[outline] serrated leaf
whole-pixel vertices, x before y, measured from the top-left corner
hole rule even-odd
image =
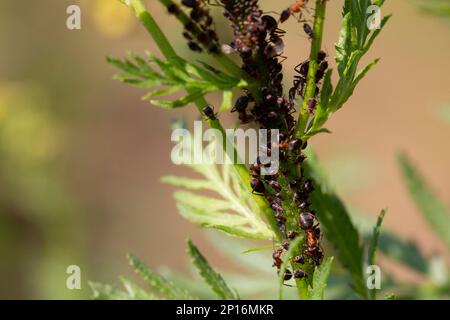
[[[207,93],[201,90],[192,90],[189,94],[184,97],[181,98],[176,100],[150,100],[150,103],[155,106],[165,109],[171,109],[183,107],[197,100],[202,97]]]
[[[162,96],[170,95],[175,93],[179,91],[180,89],[180,87],[174,86],[171,87],[162,89],[156,89],[147,93],[147,94],[142,97],[142,100],[147,100],[151,99],[155,97]]]
[[[416,244],[410,241],[400,239],[395,233],[385,230],[380,236],[378,242],[378,248],[383,254],[389,258],[399,262],[410,268],[411,268],[420,273],[425,274],[427,270],[427,259],[422,254]],[[357,228],[369,244],[372,239],[372,227],[376,222],[366,214],[360,213],[358,214],[352,214],[352,220],[354,220]]]
[[[203,227],[211,227],[215,228],[220,226],[220,229],[222,229],[226,226],[233,228],[237,228],[245,225],[248,221],[244,218],[237,215],[228,214],[224,212],[215,211],[211,211],[206,207],[196,207],[180,202],[177,203],[177,208],[182,216],[191,222]]]
[[[218,70],[214,70],[206,64],[202,67],[188,63],[183,59],[179,57],[172,57],[166,61],[159,58],[151,53],[147,52],[147,60],[146,60],[131,52],[128,59],[121,60],[109,57],[108,56],[107,61],[123,72],[115,76],[115,78],[129,84],[142,88],[151,89],[151,91],[142,98],[146,100],[156,97],[172,94],[186,89],[188,93],[180,98],[173,101],[163,100],[152,100],[149,102],[158,107],[169,109],[183,107],[197,100],[207,94],[216,91],[222,91],[229,92],[234,88],[242,85],[244,79],[238,79]],[[168,88],[153,88],[163,86]]]
[[[175,176],[165,176],[161,178],[161,182],[172,185],[173,186],[187,188],[193,190],[214,190],[214,188],[211,184],[211,183],[205,180],[197,179],[186,178]]]
[[[382,210],[379,216],[378,217],[376,224],[373,230],[373,232],[371,244],[368,253],[368,259],[367,264],[370,265],[375,265],[376,263],[376,256],[378,248],[378,242],[380,235],[382,222],[383,222],[386,212],[386,210]]]
[[[404,153],[399,156],[399,163],[402,171],[403,177],[412,198],[429,224],[450,249],[450,214],[449,210],[442,202],[432,191],[408,158]]]
[[[184,204],[194,208],[202,209],[206,208],[206,210],[211,212],[224,211],[232,208],[232,204],[230,202],[215,198],[196,194],[191,192],[183,191],[178,191],[174,193],[174,197],[178,203]]]
[[[320,266],[316,267],[313,277],[313,286],[308,288],[308,295],[311,300],[323,300],[325,290],[327,286],[328,280],[330,276],[333,263],[335,257],[330,257],[325,259]]]
[[[124,277],[120,277],[120,280],[128,295],[129,299],[136,300],[154,300],[158,298],[155,295],[151,293],[146,291],[128,279]]]
[[[371,243],[368,251],[367,264],[370,265],[375,265],[376,263],[376,257],[378,249],[378,241],[380,236],[381,228],[382,223],[385,216],[386,210],[382,210],[379,216],[378,217],[376,224],[373,230],[373,233]],[[376,290],[371,289],[373,290],[369,290],[369,295],[372,300],[376,300]]]
[[[229,288],[220,274],[213,270],[207,261],[194,244],[189,240],[187,244],[188,244],[188,252],[192,259],[193,263],[196,267],[200,275],[203,279],[210,287],[219,299],[232,300],[238,300],[239,296],[234,291]]]
[[[173,282],[169,281],[163,277],[155,273],[138,259],[138,258],[130,254],[127,257],[131,265],[137,273],[141,275],[151,288],[158,292],[163,296],[170,299],[193,299],[192,295],[187,291],[181,288],[176,287]]]
[[[127,300],[129,299],[129,295],[125,292],[110,285],[92,282],[89,282],[89,287],[91,288],[94,300]]]
[[[246,250],[240,253],[245,254],[252,253],[261,251],[271,249],[273,249],[273,246],[262,246],[264,247],[251,248]]]
[[[221,231],[229,235],[237,237],[246,239],[261,240],[272,240],[273,236],[265,230],[258,230],[251,227],[243,226],[216,225],[211,225],[210,227]]]

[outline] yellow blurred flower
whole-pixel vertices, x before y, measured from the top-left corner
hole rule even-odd
[[[98,30],[103,34],[109,37],[120,37],[126,35],[135,26],[135,20],[131,12],[127,7],[117,0],[88,0],[91,4],[89,11]]]

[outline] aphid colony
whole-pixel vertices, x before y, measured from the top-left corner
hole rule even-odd
[[[294,271],[287,270],[284,276],[285,280],[292,278],[303,278],[309,276],[302,268],[306,265],[319,265],[324,257],[320,242],[320,228],[314,211],[310,209],[309,196],[314,189],[312,180],[306,178],[302,170],[292,169],[292,164],[297,169],[306,158],[303,152],[307,144],[294,136],[296,121],[292,114],[296,112],[297,98],[304,96],[310,64],[308,59],[295,67],[295,76],[287,97],[283,93],[283,78],[282,67],[284,44],[282,39],[285,32],[279,28],[279,24],[285,22],[290,16],[297,15],[299,22],[303,15],[302,10],[306,8],[308,0],[298,0],[282,12],[278,21],[273,17],[260,11],[257,0],[217,0],[218,5],[222,6],[224,17],[229,20],[234,36],[228,47],[239,54],[242,60],[242,70],[251,78],[260,84],[260,90],[252,94],[247,91],[235,101],[234,107],[231,111],[237,113],[241,124],[256,122],[262,129],[279,129],[280,134],[276,145],[266,145],[268,154],[277,148],[280,155],[280,170],[277,174],[261,176],[262,165],[259,160],[250,166],[251,179],[250,184],[253,193],[266,197],[272,209],[283,239],[273,254],[273,265],[280,271],[283,256],[288,249],[291,241],[301,234],[306,239],[292,260],[295,267]],[[198,35],[204,33],[207,40],[212,42],[206,46],[218,46],[217,37],[211,30],[213,23],[206,6],[209,1],[201,0],[182,0],[183,5],[191,9],[191,21],[185,24],[185,29],[191,50],[200,51],[193,43],[207,44]],[[315,97],[306,102],[311,116],[315,113],[320,82],[323,78],[328,67],[325,52],[320,51],[316,60],[318,67],[315,76],[316,88]],[[216,120],[217,116],[210,105],[203,109],[204,115],[211,120]],[[314,38],[313,30],[309,24],[305,22],[302,28],[310,40]],[[169,6],[169,11],[177,15],[177,10]],[[297,208],[294,213],[290,210],[293,206]]]
[[[169,13],[176,15],[183,15],[184,20],[186,20],[184,26],[183,37],[187,39],[189,48],[194,51],[201,52],[205,49],[212,54],[220,52],[220,48],[218,44],[218,37],[214,27],[214,23],[207,6],[207,1],[199,0],[182,0],[181,2],[184,7],[188,8],[189,12],[189,17],[186,17],[179,7],[174,3],[170,3],[167,7]]]

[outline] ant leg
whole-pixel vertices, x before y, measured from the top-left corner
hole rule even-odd
[[[275,11],[266,11],[262,13],[264,14],[268,14],[269,13],[274,14],[280,16],[281,14]]]

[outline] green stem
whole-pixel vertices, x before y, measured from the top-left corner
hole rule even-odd
[[[315,97],[316,89],[316,75],[318,68],[317,56],[321,49],[323,35],[326,6],[327,1],[321,0],[316,0],[316,5],[314,18],[313,35],[311,46],[309,62],[309,69],[308,73],[304,99],[300,112],[297,126],[295,132],[297,138],[301,138],[303,135],[307,126],[309,118],[308,101]]]
[[[151,15],[146,9],[141,0],[120,0],[131,7],[137,17],[141,22],[152,37],[166,59],[177,58],[178,56],[170,43]],[[265,197],[254,195],[254,199],[256,203],[268,222],[277,239],[281,239],[281,235],[279,229],[278,229],[276,220],[267,200]],[[250,185],[250,176],[247,167],[243,164],[235,164],[234,167],[243,184],[247,187],[248,191],[252,191]],[[227,142],[231,142],[226,135],[223,127],[218,120],[208,120],[209,124],[212,128],[217,129],[223,134],[224,140],[223,148],[225,148]],[[204,97],[196,99],[195,103],[198,110],[202,115],[203,108],[208,104]],[[225,59],[218,59],[223,63],[227,60]],[[236,148],[234,151],[235,155],[237,154]]]

